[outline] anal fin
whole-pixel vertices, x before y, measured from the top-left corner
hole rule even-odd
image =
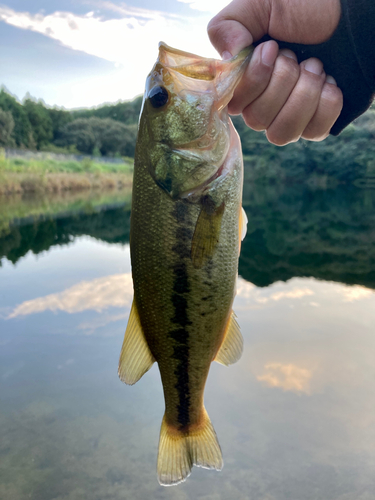
[[[133,385],[149,370],[155,361],[155,360],[148,346],[141,326],[138,312],[134,300],[133,302],[129,318],[121,351],[118,370],[119,378],[128,385]]]
[[[233,364],[239,360],[242,354],[243,350],[243,338],[234,312],[232,311],[224,338],[223,342],[214,360],[223,365],[227,366]]]

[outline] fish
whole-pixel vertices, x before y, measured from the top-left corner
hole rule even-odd
[[[243,164],[240,139],[228,115],[227,106],[251,56],[252,48],[247,48],[228,60],[209,59],[176,49],[160,41],[158,58],[147,78],[138,129],[135,157],[131,215],[130,246],[134,295],[120,356],[118,372],[120,380],[132,386],[157,362],[164,391],[165,411],[161,426],[157,464],[158,481],[162,486],[169,486],[183,482],[190,475],[193,465],[221,471],[223,464],[222,453],[215,431],[204,406],[204,388],[212,360],[227,366],[236,362],[242,354],[243,340],[232,306],[235,294],[240,246],[246,231],[247,220],[242,205]]]

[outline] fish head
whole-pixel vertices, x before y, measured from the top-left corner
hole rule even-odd
[[[142,141],[143,152],[150,174],[158,185],[174,199],[187,198],[195,193],[214,178],[224,161],[228,152],[230,141],[229,119],[227,112],[227,106],[251,56],[252,48],[245,49],[236,56],[226,61],[204,58],[172,48],[160,42],[158,59],[147,78],[140,122],[140,133],[145,134],[146,140]]]

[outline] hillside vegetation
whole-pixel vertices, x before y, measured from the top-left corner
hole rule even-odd
[[[95,108],[69,111],[64,109],[47,107],[42,101],[27,97],[22,104],[4,90],[0,90],[0,147],[13,147],[56,152],[82,153],[97,156],[134,157],[138,118],[141,108],[142,98],[138,97],[132,101],[105,105]],[[264,134],[252,131],[244,123],[241,117],[234,117],[233,121],[241,137],[246,166],[250,172],[253,180],[292,180],[302,182],[312,178],[327,179],[334,179],[339,182],[351,182],[357,179],[375,177],[375,109],[370,109],[367,113],[346,128],[339,137],[329,137],[321,143],[315,143],[302,140],[281,148],[269,144]]]

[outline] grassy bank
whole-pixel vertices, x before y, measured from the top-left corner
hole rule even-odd
[[[58,193],[69,191],[121,189],[132,184],[133,163],[131,159],[121,164],[103,163],[87,158],[81,161],[71,160],[59,161],[49,158],[43,160],[22,158],[6,158],[0,151],[0,195],[35,193],[39,194],[46,193]]]
[[[103,206],[114,205],[126,205],[130,206],[131,200],[131,188],[127,187],[123,189],[72,191],[63,191],[59,193],[29,194],[14,194],[0,197],[0,238],[6,237],[10,231],[10,225],[21,225],[26,223],[30,224],[33,220],[37,220],[41,218],[53,218],[62,214],[83,212],[90,213],[100,210]]]

